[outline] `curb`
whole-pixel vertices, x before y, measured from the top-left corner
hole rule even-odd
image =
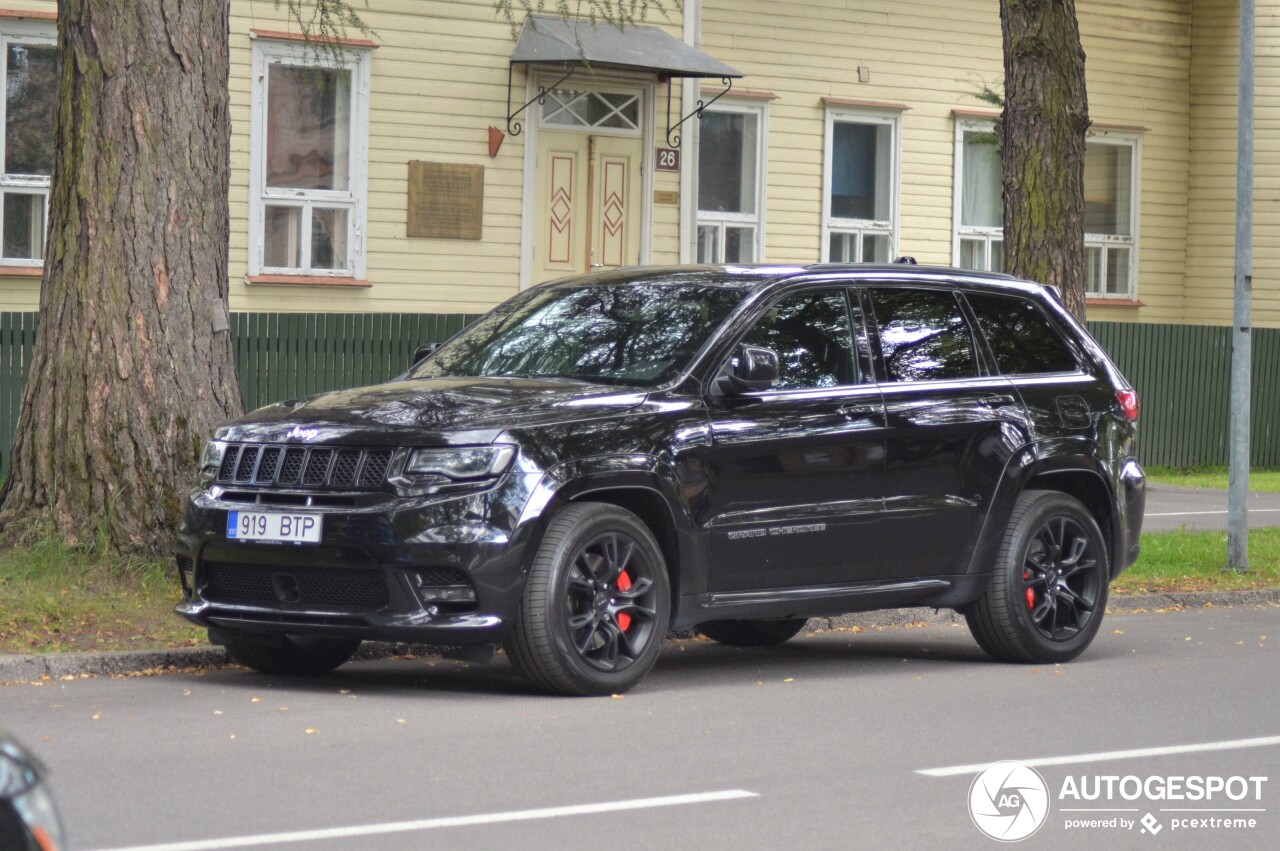
[[[29,682],[81,676],[134,674],[220,667],[231,663],[222,647],[210,647],[131,651],[52,654],[0,655],[0,683]],[[1111,599],[1108,612],[1115,614],[1185,608],[1218,607],[1280,603],[1280,588],[1224,592],[1176,592],[1159,595],[1122,595]],[[916,624],[959,624],[965,621],[956,611],[924,608],[882,610],[831,617],[811,618],[805,632],[820,632],[858,627],[895,627]],[[440,649],[404,644],[366,642],[356,654],[357,660],[374,660],[413,652],[423,655],[438,653]],[[694,637],[694,630],[678,630],[668,636],[677,639]]]

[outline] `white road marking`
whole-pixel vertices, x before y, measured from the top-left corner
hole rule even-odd
[[[720,791],[546,808],[388,823],[181,842],[112,849],[110,851],[212,851],[287,843],[306,842],[428,830],[442,828],[484,825],[706,803],[758,797],[758,793],[742,790]]]
[[[1067,756],[1012,760],[1023,765],[1035,767],[1119,760],[1146,757],[1275,746],[1280,746],[1280,735],[1258,738],[1185,745],[1102,752]],[[989,763],[916,770],[920,774],[935,777],[943,777],[976,773],[988,768]]]
[[[1179,512],[1157,513],[1148,512],[1143,515],[1146,517],[1165,517],[1188,516],[1211,515],[1224,515],[1230,512],[1227,510],[1215,510],[1211,511]],[[1280,512],[1280,508],[1259,508],[1255,509],[1248,509],[1248,513],[1257,513]]]

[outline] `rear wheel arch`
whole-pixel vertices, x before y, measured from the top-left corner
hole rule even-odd
[[[1022,490],[1039,490],[1056,491],[1070,495],[1086,507],[1097,523],[1109,547],[1114,570],[1117,543],[1114,539],[1113,513],[1115,509],[1114,498],[1103,479],[1098,473],[1086,469],[1076,468],[1040,472],[1027,481]]]

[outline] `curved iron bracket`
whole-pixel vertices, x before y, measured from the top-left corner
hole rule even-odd
[[[723,76],[722,81],[726,88],[709,101],[705,102],[699,100],[694,111],[680,119],[673,127],[671,123],[672,80],[668,79],[667,116],[668,127],[666,139],[669,147],[674,148],[681,148],[682,138],[680,134],[676,132],[680,126],[695,116],[701,119],[705,110],[721,98],[730,92],[732,88],[732,78]]]
[[[513,137],[520,135],[523,129],[522,124],[514,119],[536,102],[544,105],[548,91],[555,89],[575,74],[578,66],[566,63],[566,72],[560,79],[548,86],[539,86],[537,95],[515,111],[511,112],[511,98],[514,63],[509,64],[507,109],[508,107],[507,126],[508,134]]]

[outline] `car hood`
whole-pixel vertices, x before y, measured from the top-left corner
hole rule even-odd
[[[269,405],[249,413],[219,429],[218,438],[234,441],[323,444],[357,442],[361,444],[403,445],[407,443],[488,443],[507,429],[597,418],[635,408],[646,400],[644,391],[563,379],[472,378],[442,378],[394,381],[378,385],[331,392]]]

